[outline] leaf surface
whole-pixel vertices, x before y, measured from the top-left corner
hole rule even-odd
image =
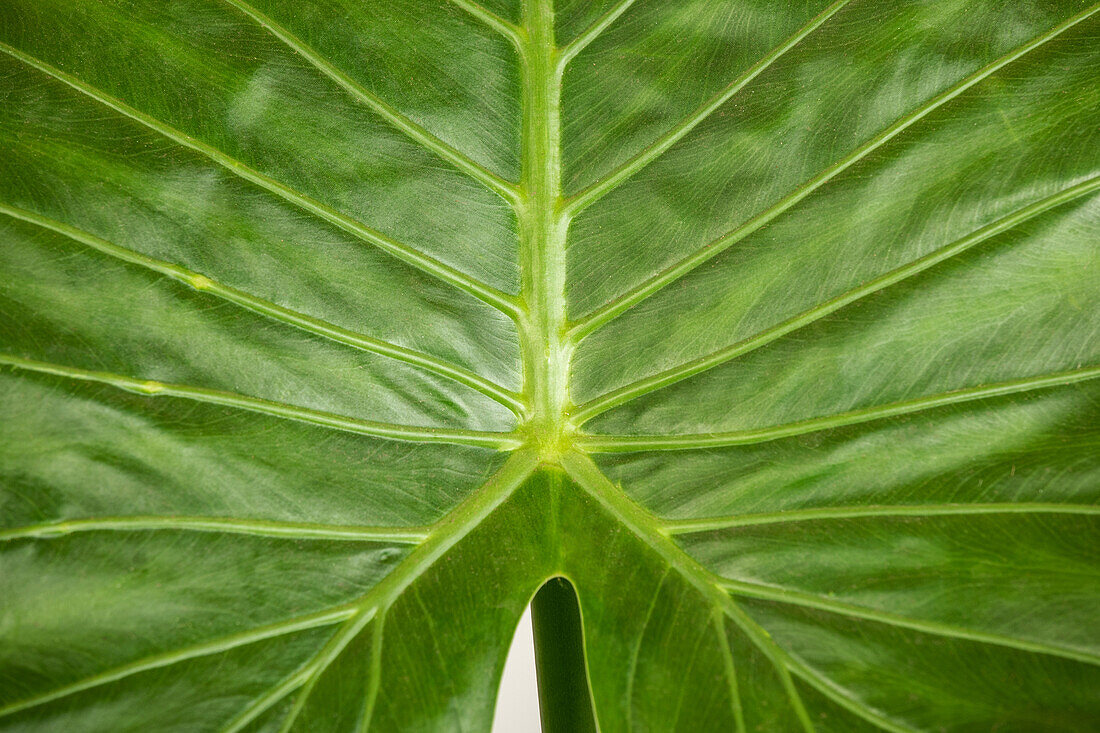
[[[1100,6],[1084,2],[580,0],[189,0],[174,2],[7,0],[0,14],[0,731],[418,731],[487,729],[509,638],[534,594],[546,730],[923,731],[1084,731],[1100,717],[1100,85]]]

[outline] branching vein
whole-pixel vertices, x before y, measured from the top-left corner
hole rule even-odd
[[[634,306],[768,224],[827,183],[921,120],[1001,69],[1047,43],[1069,29],[1100,11],[1100,3],[1089,8],[996,60],[929,100],[882,131],[852,152],[768,208],[756,215],[740,226],[712,241],[691,255],[681,260],[575,323],[569,333],[571,339],[578,341]]]
[[[0,41],[0,51],[13,57],[182,146],[201,154],[235,175],[260,187],[301,209],[404,262],[467,293],[517,320],[520,316],[517,299],[484,283],[409,246],[392,239],[292,188],[250,167],[219,150],[172,127],[122,102],[70,75]]]
[[[271,18],[242,0],[223,0],[248,16],[292,50],[304,58],[319,71],[408,137],[470,177],[478,181],[513,205],[518,204],[518,196],[515,184],[510,183],[430,133],[422,127],[400,113],[308,46]]]
[[[314,628],[336,624],[349,618],[357,612],[353,606],[342,606],[335,608],[250,630],[186,648],[155,655],[91,676],[71,684],[0,707],[0,716],[5,716],[70,695],[107,684],[146,671],[168,666],[194,658],[221,653],[242,646]]]
[[[0,354],[0,365],[7,365],[20,370],[49,374],[70,379],[106,384],[145,396],[161,396],[182,398],[249,411],[271,416],[379,438],[426,443],[443,443],[469,445],[507,450],[519,447],[523,443],[517,435],[508,433],[411,426],[364,420],[323,411],[208,388],[138,379],[116,374],[82,369],[32,360],[12,355]]]
[[[852,0],[837,0],[783,43],[757,62],[721,92],[695,111],[692,115],[653,143],[633,158],[627,161],[603,178],[577,194],[568,201],[567,209],[571,215],[575,216],[613,190],[656,159],[682,139],[758,76]]]
[[[697,434],[661,435],[583,435],[576,439],[577,445],[591,452],[622,452],[656,450],[685,450],[754,444],[898,416],[949,405],[1074,384],[1100,377],[1100,366],[1091,366],[1080,369],[959,390],[933,395],[775,426],[751,430]]]
[[[127,532],[142,531],[184,531],[250,535],[301,540],[339,540],[394,543],[399,544],[418,544],[426,538],[428,529],[423,527],[388,527],[341,525],[205,516],[160,516],[136,515],[130,516],[94,517],[51,522],[0,530],[0,542],[22,539],[52,539],[76,533],[111,531]]]
[[[661,523],[664,531],[672,535],[694,534],[743,527],[801,522],[868,518],[949,516],[1065,514],[1070,515],[1100,515],[1100,505],[1073,504],[1069,503],[1005,502],[1001,503],[972,503],[845,506],[787,510],[767,513],[750,513],[720,517],[667,520]]]
[[[624,13],[632,6],[635,0],[622,0],[605,13],[571,42],[561,49],[558,58],[557,69],[560,78],[565,68],[572,59],[599,36]]]
[[[954,638],[1055,656],[1100,666],[1100,655],[1057,645],[972,630],[937,622],[912,618],[863,606],[840,601],[814,594],[759,584],[723,578],[719,581],[731,594],[821,610],[850,617],[913,630],[932,635]]]
[[[108,255],[162,274],[195,290],[209,294],[316,335],[365,351],[378,354],[418,367],[468,386],[506,407],[518,416],[522,414],[523,404],[516,394],[471,371],[424,353],[361,334],[282,306],[221,283],[180,265],[146,256],[136,251],[109,242],[82,230],[26,210],[0,203],[0,213],[51,230]]]
[[[509,40],[515,49],[522,50],[521,31],[519,27],[495,14],[472,0],[448,0],[454,5],[460,8],[484,24]]]
[[[699,374],[767,345],[792,332],[808,326],[844,307],[913,277],[948,259],[955,257],[985,241],[1056,207],[1100,190],[1100,176],[1084,181],[1013,212],[946,246],[794,316],[751,337],[702,357],[627,385],[593,399],[579,407],[573,414],[574,422],[579,425],[605,411]]]

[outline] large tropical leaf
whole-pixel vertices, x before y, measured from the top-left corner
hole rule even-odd
[[[4,731],[310,731],[485,730],[506,648],[520,613],[535,593],[545,722],[554,731],[1086,731],[1100,726],[1100,6],[1074,0],[482,0],[2,0],[0,27],[0,726]]]

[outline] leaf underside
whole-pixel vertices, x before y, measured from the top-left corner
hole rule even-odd
[[[488,729],[508,641],[523,608],[549,579],[565,578],[576,592],[584,641],[556,656],[582,658],[592,708],[550,717],[554,729],[737,731],[1086,731],[1100,718],[1100,6],[1078,1],[470,0],[4,0],[0,27],[0,731],[366,731]],[[545,685],[578,683],[563,670],[542,670]]]

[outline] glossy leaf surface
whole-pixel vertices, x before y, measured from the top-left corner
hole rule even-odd
[[[524,606],[550,580],[535,610],[548,731],[1086,731],[1100,718],[1100,4],[1051,1],[473,0],[4,0],[0,27],[0,731],[438,731],[487,729],[509,640]]]

